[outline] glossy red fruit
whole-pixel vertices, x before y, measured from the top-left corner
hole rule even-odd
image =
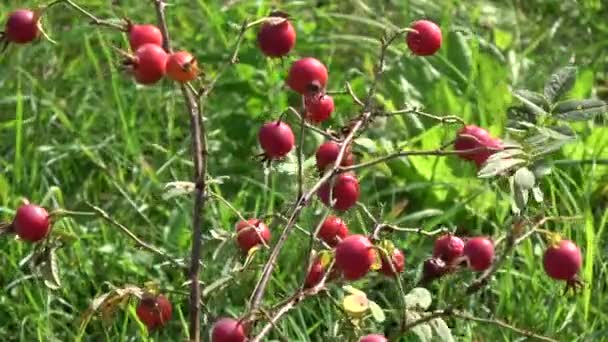
[[[341,145],[332,141],[324,143],[320,145],[316,153],[316,164],[319,171],[322,172],[328,167],[332,167],[338,157],[340,151]],[[354,161],[353,154],[349,145],[346,149],[342,159],[341,166],[349,166],[353,165]]]
[[[433,257],[439,258],[449,264],[450,263],[463,255],[464,247],[464,242],[458,237],[451,234],[445,234],[440,237],[435,241],[433,253]]]
[[[350,280],[356,280],[365,276],[369,271],[375,260],[375,252],[372,244],[368,238],[362,235],[350,235],[341,241],[336,248],[335,258],[336,266],[342,273],[345,279]]]
[[[265,124],[260,130],[258,135],[258,139],[267,159],[279,159],[285,156],[294,148],[295,142],[295,137],[289,125],[282,121],[273,121]]]
[[[45,238],[50,230],[50,219],[48,212],[43,208],[39,206],[31,204],[26,204],[18,208],[12,224],[17,235],[23,240],[30,242],[36,242]]]
[[[312,57],[306,57],[296,61],[291,65],[287,79],[287,83],[292,90],[303,95],[311,95],[319,92],[325,88],[328,78],[328,72],[324,64]]]
[[[545,271],[549,277],[557,280],[574,281],[579,270],[582,264],[582,257],[580,249],[570,240],[561,240],[558,244],[551,246],[545,251],[543,259],[543,264]]]
[[[420,56],[429,56],[435,54],[440,48],[442,44],[442,36],[441,29],[433,22],[426,20],[420,20],[412,23],[411,28],[418,32],[408,32],[406,39],[409,48],[413,54]]]
[[[195,80],[198,76],[199,71],[196,59],[188,52],[184,51],[180,51],[170,55],[167,61],[166,72],[168,77],[172,80],[183,83],[188,82]]]
[[[329,119],[334,110],[334,101],[332,97],[328,95],[325,94],[321,95],[315,95],[307,96],[305,99],[306,115],[306,119],[311,122],[317,124],[325,121]]]
[[[454,149],[457,151],[464,151],[468,150],[479,149],[478,151],[474,151],[458,154],[459,157],[466,160],[474,161],[478,167],[481,167],[490,156],[496,152],[496,150],[502,149],[502,142],[498,139],[491,137],[488,131],[475,125],[469,125],[464,127],[458,132],[454,145]]]
[[[333,189],[331,193],[332,201],[335,201],[333,208],[339,211],[345,211],[355,205],[360,195],[359,182],[354,174],[342,173],[335,178]],[[328,206],[330,205],[330,187],[331,181],[328,181],[319,188],[318,192],[318,196],[323,203]]]
[[[388,342],[387,338],[382,335],[376,334],[370,334],[360,338],[359,342]]]
[[[317,285],[322,279],[325,273],[322,265],[319,259],[317,258],[313,263],[306,277],[305,281],[304,288],[311,288]]]
[[[166,72],[166,68],[168,56],[161,46],[150,44],[145,44],[136,51],[133,67],[133,73],[136,81],[141,84],[148,85],[156,83],[162,79]]]
[[[335,246],[343,239],[349,234],[348,228],[344,221],[337,217],[330,214],[323,223],[319,232],[318,236],[329,245],[333,247]]]
[[[296,32],[289,20],[281,17],[272,17],[264,23],[258,33],[257,38],[258,44],[261,50],[266,56],[273,57],[281,57],[286,55],[294,48],[296,41]]]
[[[241,221],[236,224],[237,242],[242,251],[246,253],[252,248],[262,243],[263,240],[266,244],[270,241],[271,235],[269,228],[262,221],[258,219],[250,219],[246,221]]]
[[[172,307],[170,301],[165,296],[161,295],[156,296],[152,295],[144,295],[136,309],[136,313],[139,319],[150,329],[158,328],[164,326],[171,319],[172,313]]]
[[[493,262],[494,254],[494,246],[493,242],[489,239],[484,237],[476,237],[466,241],[464,248],[464,255],[468,258],[469,264],[472,269],[476,271],[483,271],[489,268]]]
[[[5,26],[4,38],[6,41],[18,44],[25,44],[33,41],[40,35],[39,16],[36,12],[26,9],[19,9],[12,12],[8,15],[8,19]]]
[[[144,24],[142,25],[130,25],[128,28],[128,37],[131,48],[134,51],[138,50],[141,47],[146,44],[154,44],[152,45],[162,46],[163,42],[163,37],[161,32],[159,28],[153,25]]]
[[[238,321],[234,319],[226,317],[227,318],[222,318],[215,322],[212,328],[212,333],[211,342],[243,342],[247,340],[246,331],[243,325]]]
[[[405,264],[405,258],[403,253],[399,248],[394,248],[392,257],[391,261],[396,272],[394,272],[389,262],[386,258],[382,257],[382,266],[380,270],[384,275],[389,276],[394,276],[395,274],[403,272]]]

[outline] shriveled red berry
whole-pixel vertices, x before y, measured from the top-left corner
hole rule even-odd
[[[212,333],[211,342],[243,342],[247,340],[246,330],[244,326],[238,321],[232,318],[224,317],[215,322],[212,328]]]
[[[498,139],[492,137],[487,130],[474,125],[470,125],[463,127],[458,133],[454,145],[454,149],[457,151],[464,151],[478,149],[480,150],[457,154],[459,157],[466,160],[474,161],[478,167],[482,166],[488,158],[498,150],[502,149],[502,142]]]
[[[287,79],[287,83],[292,90],[303,95],[309,95],[318,93],[325,88],[328,78],[328,73],[325,65],[315,58],[310,57],[306,57],[296,61],[291,65]]]
[[[360,338],[359,342],[388,342],[387,338],[382,335],[376,334],[370,334]]]
[[[271,235],[269,228],[261,220],[253,218],[246,221],[241,221],[236,224],[237,242],[242,251],[246,253],[252,248],[262,243],[263,240],[266,244],[270,241]]]
[[[548,276],[554,279],[568,281],[570,282],[575,280],[576,276],[582,265],[582,257],[580,249],[571,240],[562,240],[557,244],[549,247],[544,253],[543,262],[544,269]]]
[[[139,319],[150,329],[158,328],[164,326],[171,319],[172,313],[172,307],[170,301],[163,295],[159,295],[157,296],[148,294],[143,296],[136,309],[136,313]]]
[[[133,73],[136,81],[141,84],[148,85],[156,83],[162,79],[166,72],[166,68],[168,56],[161,46],[151,44],[144,44],[136,52],[133,64]]]
[[[311,288],[317,285],[322,280],[325,273],[325,272],[321,263],[319,259],[317,258],[313,263],[306,277],[304,287],[307,288]]]
[[[485,237],[476,237],[466,241],[464,248],[464,255],[468,258],[469,264],[472,269],[476,271],[483,271],[489,268],[493,262],[494,254],[494,246],[493,242],[489,239]]]
[[[438,258],[431,258],[426,260],[423,264],[423,270],[421,282],[426,283],[441,277],[448,272],[449,269],[446,264],[442,259]]]
[[[263,24],[257,36],[258,44],[261,50],[266,56],[273,57],[281,57],[286,55],[294,48],[296,41],[296,32],[290,21],[285,18],[276,16],[278,17],[272,17]]]
[[[338,242],[346,237],[349,233],[348,227],[343,220],[335,216],[329,215],[323,223],[319,232],[318,236],[329,245],[333,247],[338,244]]]
[[[389,276],[394,276],[395,274],[403,272],[405,264],[405,258],[403,253],[400,249],[396,248],[393,250],[393,254],[390,261],[383,256],[382,259],[382,265],[380,270],[384,275]],[[392,263],[395,271],[391,268],[391,263]]]
[[[172,80],[183,83],[188,82],[195,80],[198,76],[199,71],[196,59],[188,52],[184,51],[180,51],[169,55],[166,68],[167,76]]]
[[[435,54],[438,51],[442,44],[442,34],[440,28],[433,22],[426,20],[415,21],[410,27],[417,32],[409,31],[406,38],[408,47],[415,55],[422,56],[427,56]]]
[[[445,234],[440,237],[435,241],[433,253],[433,257],[439,258],[449,264],[457,258],[461,257],[463,255],[464,247],[464,242],[458,237],[451,234]]]
[[[332,197],[331,201],[335,201],[333,208],[339,211],[345,211],[355,205],[360,195],[359,182],[354,174],[342,173],[337,176],[334,182],[333,191],[330,191],[331,180],[325,183],[318,189],[318,196],[323,203],[328,206],[330,205],[330,192]]]
[[[334,110],[334,101],[332,97],[328,95],[324,94],[320,95],[314,94],[305,98],[306,115],[306,119],[311,122],[317,124],[325,121],[329,119]]]
[[[163,42],[163,37],[160,29],[156,26],[148,24],[144,24],[140,25],[135,24],[128,27],[128,37],[131,48],[134,51],[138,50],[141,47],[146,44],[151,44],[159,46],[162,46]]]
[[[33,41],[40,35],[39,18],[40,20],[39,14],[29,9],[19,9],[12,12],[8,15],[8,19],[5,26],[4,38],[6,41],[18,44],[25,44]]]
[[[338,157],[340,151],[341,145],[332,141],[321,144],[315,154],[316,158],[316,164],[319,171],[322,172],[328,167],[332,167]],[[345,150],[340,166],[348,166],[353,165],[354,160],[351,148],[348,146]]]
[[[289,125],[282,121],[273,121],[265,124],[260,130],[258,135],[258,139],[266,157],[269,159],[279,159],[285,156],[294,148],[295,142],[295,137]]]
[[[341,241],[336,248],[335,258],[336,266],[342,273],[345,279],[350,280],[356,280],[365,276],[369,271],[375,260],[375,252],[372,244],[368,238],[362,235],[350,235]]]
[[[26,204],[18,208],[12,224],[17,235],[23,240],[30,242],[36,242],[45,238],[50,230],[50,221],[48,212],[43,208],[39,206],[31,204]]]

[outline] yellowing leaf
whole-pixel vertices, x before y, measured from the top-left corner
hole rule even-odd
[[[325,251],[321,251],[318,256],[319,261],[323,269],[326,269],[329,265],[331,262],[333,258],[333,254],[331,251],[323,250]]]
[[[372,265],[371,264],[371,269],[375,271],[381,269],[382,265],[382,260],[379,251],[375,250],[373,250],[374,257],[374,261]]]
[[[369,311],[369,302],[366,295],[364,294],[353,294],[345,296],[343,300],[343,307],[346,312],[352,317],[358,318],[363,316],[368,309]]]

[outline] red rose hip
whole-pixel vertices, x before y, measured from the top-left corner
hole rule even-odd
[[[50,218],[48,212],[43,208],[39,206],[31,204],[26,204],[18,208],[12,224],[16,234],[24,241],[35,242],[42,240],[46,237],[50,229]]]
[[[258,135],[258,139],[267,159],[279,159],[285,156],[294,148],[295,142],[295,137],[289,125],[282,121],[274,121],[265,124],[260,130]]]
[[[287,55],[292,50],[295,45],[296,39],[296,32],[289,20],[285,18],[276,16],[278,17],[272,17],[263,24],[257,36],[258,45],[264,54],[269,57],[281,57]]]
[[[340,151],[341,145],[332,141],[321,144],[315,154],[317,168],[321,173],[328,167],[333,167],[335,162],[338,157]],[[345,150],[340,166],[349,166],[353,165],[353,154],[349,145]]]
[[[133,74],[137,82],[144,85],[149,85],[154,84],[161,80],[165,74],[168,57],[167,53],[160,46],[152,44],[145,44],[136,51],[135,58],[133,62]]]
[[[243,342],[247,340],[246,332],[244,326],[240,322],[236,320],[231,318],[226,317],[220,319],[213,324],[212,331],[211,342]]]
[[[454,149],[457,151],[464,151],[478,149],[478,151],[474,151],[457,154],[461,159],[474,161],[478,167],[482,166],[488,158],[498,150],[502,149],[502,142],[498,139],[492,137],[487,130],[474,125],[470,125],[463,127],[458,133],[454,145]]]
[[[167,76],[172,80],[183,83],[188,82],[195,80],[198,76],[199,71],[196,59],[188,52],[184,51],[180,51],[170,55],[168,58],[166,69]]]
[[[468,258],[469,264],[472,269],[476,271],[483,271],[489,268],[493,262],[494,254],[494,245],[492,241],[487,238],[483,237],[476,237],[466,241],[464,248],[464,255]]]
[[[325,88],[328,78],[328,73],[325,65],[315,58],[310,57],[306,57],[296,61],[291,65],[287,79],[287,83],[292,90],[303,95],[311,95],[319,92]]]
[[[325,273],[322,265],[319,259],[317,257],[313,263],[306,277],[305,281],[304,288],[308,289],[313,287],[320,283],[321,279],[322,280]]]
[[[139,25],[133,24],[128,26],[128,37],[131,48],[134,52],[142,46],[146,44],[151,44],[159,46],[162,46],[163,42],[163,37],[161,32],[159,28],[153,25],[145,24]]]
[[[394,276],[399,273],[403,272],[405,263],[405,259],[404,255],[402,251],[396,248],[394,248],[390,263],[383,255],[382,260],[382,265],[380,270],[384,275],[389,276]],[[395,270],[391,267],[391,262]]]
[[[359,342],[388,342],[387,338],[382,335],[376,334],[371,334],[364,336],[359,339]]]
[[[570,240],[562,240],[557,244],[549,247],[545,252],[543,258],[543,263],[544,269],[548,276],[554,279],[572,282],[576,280],[576,276],[582,264],[582,257],[580,249]]]
[[[171,319],[172,313],[172,307],[170,301],[165,296],[161,295],[156,296],[152,295],[144,295],[136,309],[136,313],[139,319],[150,329],[158,328],[163,326]]]
[[[408,32],[406,39],[408,47],[415,55],[422,56],[429,56],[434,54],[438,51],[442,44],[442,34],[440,28],[433,22],[426,20],[419,20],[411,24],[411,29],[416,30]]]
[[[31,10],[25,9],[19,9],[12,12],[8,15],[8,19],[5,26],[4,37],[6,41],[18,44],[25,44],[33,41],[40,35],[39,18],[39,14]]]
[[[334,182],[333,191],[330,191],[330,188],[331,180],[325,183],[319,188],[318,193],[319,198],[325,205],[329,206],[331,202],[335,201],[333,208],[339,211],[345,211],[355,205],[360,195],[359,183],[356,177],[352,174],[342,173],[337,176]],[[330,203],[330,192],[332,197]]]
[[[344,221],[337,217],[330,214],[323,223],[319,232],[318,236],[329,245],[333,247],[338,244],[340,240],[344,239],[349,233],[348,228]]]
[[[306,115],[306,119],[311,122],[317,124],[325,121],[329,119],[331,115],[334,110],[334,101],[332,97],[328,95],[322,94],[324,95],[312,95],[305,98]]]
[[[433,257],[442,259],[444,261],[449,264],[450,263],[463,255],[464,247],[464,242],[459,238],[451,234],[447,234],[440,237],[435,241],[433,253]]]
[[[360,235],[352,235],[347,237],[338,244],[336,248],[335,260],[337,268],[342,271],[344,278],[348,280],[356,280],[365,276],[369,271],[375,260],[375,252],[372,244],[367,237]]]
[[[259,219],[250,219],[246,221],[241,221],[236,224],[237,242],[242,251],[246,253],[252,248],[258,245],[263,243],[261,242],[267,243],[270,241],[271,235],[269,228]]]

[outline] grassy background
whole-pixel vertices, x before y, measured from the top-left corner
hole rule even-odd
[[[260,17],[276,6],[294,15],[298,38],[295,54],[282,61],[264,59],[255,47],[255,32],[249,32],[241,50],[241,63],[224,74],[207,106],[210,143],[210,172],[213,177],[229,176],[212,188],[247,216],[261,216],[287,207],[294,199],[293,157],[269,174],[250,157],[258,152],[257,127],[299,100],[282,85],[290,61],[298,56],[317,56],[330,70],[329,89],[340,89],[348,79],[358,94],[363,94],[370,79],[377,53],[377,39],[385,28],[402,27],[423,16],[441,23],[446,43],[438,55],[427,59],[410,57],[402,41],[391,47],[387,69],[376,101],[390,110],[409,104],[424,105],[427,112],[458,115],[466,121],[488,127],[495,135],[503,135],[511,87],[540,90],[549,73],[575,57],[580,76],[570,96],[577,98],[606,95],[608,10],[601,0],[577,1],[429,1],[173,1],[167,12],[175,46],[194,52],[210,78],[228,57],[242,19]],[[41,42],[27,47],[12,46],[0,59],[0,217],[8,222],[22,197],[48,206],[87,211],[86,202],[97,204],[139,236],[181,258],[189,254],[191,200],[187,196],[163,200],[164,184],[191,178],[188,119],[177,87],[167,81],[153,87],[139,87],[115,67],[121,62],[111,46],[126,47],[126,39],[116,32],[91,26],[74,12],[57,6],[44,17],[45,28],[58,43]],[[587,285],[578,296],[561,296],[562,286],[546,277],[540,266],[544,242],[536,237],[523,244],[491,283],[491,288],[468,300],[466,307],[481,317],[493,316],[564,341],[608,339],[608,268],[605,258],[608,246],[602,237],[607,224],[608,175],[605,167],[563,162],[542,182],[547,215],[583,215],[584,221],[548,226],[577,242],[586,257],[581,275]],[[0,242],[0,341],[68,341],[77,338],[79,317],[94,297],[114,287],[154,280],[172,292],[187,291],[182,274],[156,257],[138,249],[117,230],[98,219],[82,218],[60,220],[54,230],[79,237],[58,251],[63,288],[51,292],[20,263],[33,246],[4,238]],[[364,201],[381,220],[405,226],[431,228],[441,226],[458,227],[462,234],[503,235],[510,203],[491,185],[475,178],[475,168],[456,159],[421,158],[400,160],[360,172]],[[356,148],[363,159],[406,145],[420,150],[434,148],[453,137],[455,131],[411,116],[377,122]],[[93,319],[83,336],[86,341],[179,340],[187,326],[186,297],[173,292],[174,318],[166,329],[148,336],[135,317],[133,303],[118,312],[109,324]],[[209,230],[231,232],[237,216],[219,201],[210,201],[205,214],[206,237],[202,281],[207,285],[225,276],[244,259],[231,243],[220,243]],[[329,341],[341,316],[327,299],[310,299],[278,324],[284,335],[295,341]],[[227,287],[212,291],[205,300],[204,332],[218,315],[240,315],[256,279],[255,268],[237,274]],[[267,293],[268,305],[292,292],[303,277],[302,261],[308,242],[304,235],[295,235],[289,241]],[[574,125],[581,138],[554,157],[566,161],[608,157],[608,130],[592,122]],[[112,8],[106,0],[79,1],[99,17],[129,17],[138,22],[155,22],[154,11],[148,1],[124,0]],[[414,286],[422,261],[430,254],[432,240],[397,233],[393,241],[406,251],[407,265],[403,279],[408,289]],[[518,336],[495,327],[456,320],[448,320],[458,341],[513,340]],[[393,308],[397,293],[392,283],[375,274],[356,284],[387,310]],[[432,285],[435,306],[453,298],[474,275],[465,272]],[[338,128],[352,118],[357,109],[347,97],[336,97],[337,113],[326,126]],[[344,216],[352,231],[367,232],[372,223],[354,209]],[[314,226],[323,206],[315,202],[298,223],[305,228]],[[0,3],[0,20],[15,7],[36,4],[32,1],[7,0]],[[304,149],[310,158],[321,139],[310,134]],[[306,173],[308,186],[315,182],[311,158]],[[368,324],[363,331],[381,331],[383,326]],[[271,228],[276,238],[282,228],[278,223]],[[264,255],[257,255],[254,264],[261,264]],[[417,340],[410,334],[404,340]]]

